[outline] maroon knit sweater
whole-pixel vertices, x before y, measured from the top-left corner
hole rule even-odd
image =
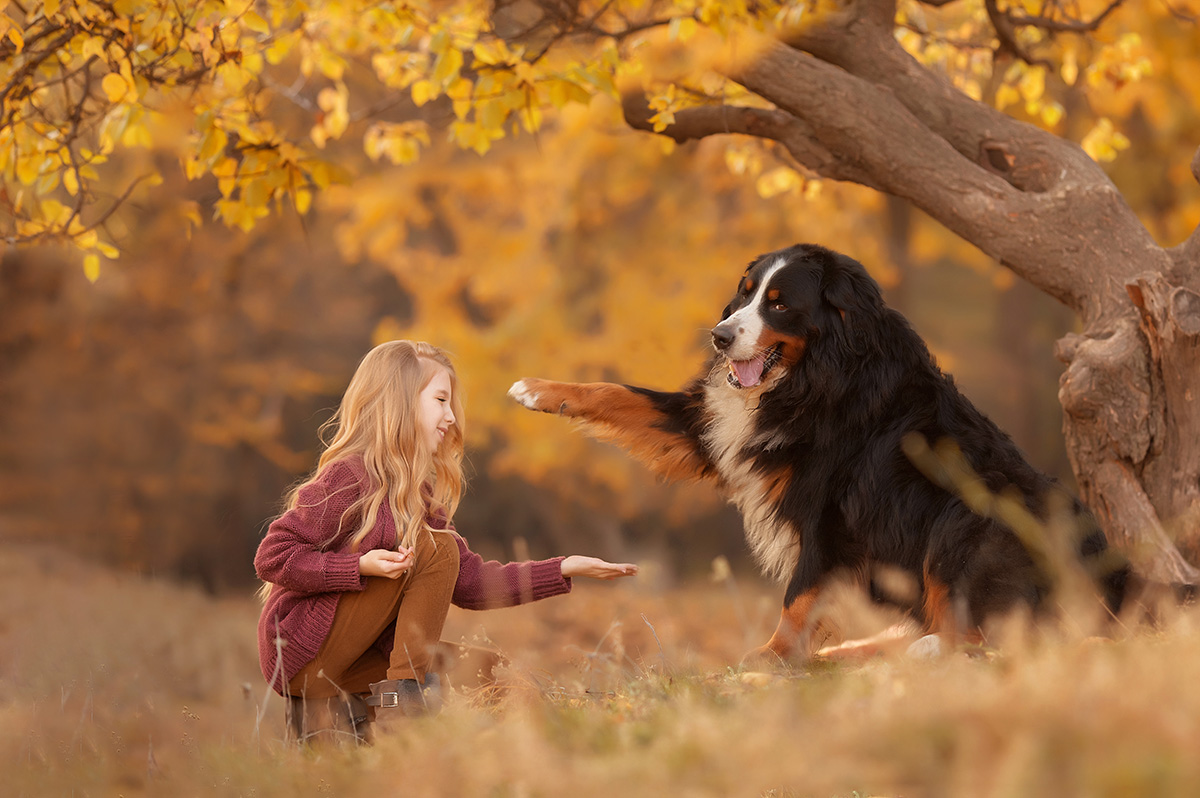
[[[315,657],[330,631],[339,598],[344,592],[363,590],[367,578],[359,574],[359,555],[374,549],[394,549],[397,543],[395,523],[386,503],[380,508],[377,521],[354,553],[348,548],[355,529],[337,530],[343,513],[367,488],[368,478],[360,457],[336,461],[322,470],[317,480],[301,489],[296,507],[286,512],[270,526],[256,553],[255,566],[258,577],[275,585],[264,606],[258,628],[260,663],[264,676],[280,694],[290,679]],[[454,605],[474,610],[511,606],[570,592],[571,580],[561,575],[561,557],[540,561],[503,564],[485,560],[468,548],[463,538],[455,536],[460,550],[460,568],[452,599]],[[395,627],[389,627],[375,644],[386,656],[392,647]],[[430,516],[427,522],[435,529],[455,529],[442,518]],[[276,673],[277,661],[276,637],[283,641],[280,673]]]

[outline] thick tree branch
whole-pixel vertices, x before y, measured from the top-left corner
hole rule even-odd
[[[1115,264],[1106,270],[1104,260],[1090,257],[1092,270],[1085,279],[1062,267],[1064,249],[1087,250],[1089,238],[1107,238],[1100,232],[1086,229],[1100,224],[1099,220],[1088,221],[1072,241],[1031,238],[1029,231],[1037,229],[1039,217],[1058,207],[1090,208],[1111,219],[1112,209],[1097,210],[1107,204],[1119,204],[1120,196],[1108,181],[1100,189],[1063,186],[1053,195],[1021,191],[997,173],[995,152],[1004,147],[1003,141],[980,135],[976,140],[974,157],[968,158],[920,119],[886,87],[873,84],[831,64],[786,46],[770,48],[755,62],[731,73],[730,77],[805,123],[816,142],[842,163],[852,164],[869,178],[861,182],[910,201],[1065,304],[1093,318],[1099,315],[1096,298],[1111,289],[1123,291],[1122,285],[1108,286],[1120,273]],[[821,172],[840,180],[840,175]],[[1081,258],[1078,251],[1068,257]]]
[[[961,93],[942,76],[926,68],[906,53],[893,36],[894,3],[875,0],[850,0],[840,12],[786,36],[787,47],[771,48],[761,63],[777,70],[775,76],[755,67],[753,91],[818,128],[829,115],[862,116],[852,135],[862,137],[843,146],[872,151],[893,140],[890,148],[928,154],[923,165],[874,159],[864,166],[888,192],[909,200],[1035,285],[1081,313],[1087,323],[1106,323],[1131,311],[1123,286],[1149,259],[1170,262],[1103,171],[1078,145],[1008,116]],[[903,106],[923,131],[908,123],[893,129],[865,119],[876,102]],[[839,83],[841,91],[821,93],[821,106],[796,96],[821,89],[813,80]],[[778,51],[790,49],[807,53],[830,69],[818,72],[799,57],[785,58]],[[1003,179],[1014,191],[996,191],[993,181],[979,177],[978,171]],[[842,149],[834,142],[824,142],[836,154]],[[901,120],[900,113],[888,113],[890,120]],[[946,144],[961,157],[947,155]]]
[[[714,135],[740,134],[780,142],[801,165],[828,178],[858,183],[879,189],[869,174],[823,147],[811,129],[802,121],[781,110],[735,106],[701,106],[676,111],[674,122],[661,131],[655,131],[651,111],[644,95],[631,92],[623,97],[622,105],[626,122],[635,129],[659,133],[681,143]]]

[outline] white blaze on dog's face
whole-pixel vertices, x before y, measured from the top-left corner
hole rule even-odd
[[[754,388],[762,385],[767,374],[783,360],[788,365],[797,361],[803,350],[803,340],[779,326],[780,317],[787,315],[788,308],[777,276],[789,266],[790,260],[782,255],[763,259],[752,265],[739,283],[738,291],[728,308],[729,315],[712,330],[714,347],[726,357],[730,371],[728,383],[736,388]]]

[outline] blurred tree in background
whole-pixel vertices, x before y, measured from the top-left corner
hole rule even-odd
[[[799,2],[434,2],[13,2],[0,2],[0,231],[8,245],[0,270],[0,338],[6,418],[0,446],[0,536],[60,541],[138,568],[193,576],[214,587],[248,581],[250,556],[283,488],[315,462],[315,433],[369,345],[395,336],[426,338],[453,351],[465,376],[476,490],[460,511],[460,527],[472,540],[526,538],[536,557],[574,547],[605,554],[656,554],[681,569],[741,550],[737,518],[697,488],[659,486],[621,454],[507,405],[503,392],[520,375],[625,381],[674,388],[699,367],[710,328],[746,262],[761,251],[808,239],[861,258],[975,400],[1011,431],[1041,466],[1066,476],[1049,349],[1078,313],[1083,325],[1061,345],[1069,452],[1084,495],[1127,549],[1150,540],[1149,568],[1183,577],[1191,573],[1167,535],[1195,562],[1200,465],[1187,436],[1199,430],[1187,357],[1195,357],[1196,236],[1183,244],[1200,220],[1200,197],[1190,169],[1200,89],[1196,3]],[[1067,306],[1013,280],[1014,272]]]

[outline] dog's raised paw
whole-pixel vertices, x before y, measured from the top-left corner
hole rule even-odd
[[[519,380],[512,385],[507,394],[520,404],[525,407],[532,410],[536,410],[540,409],[538,405],[538,395],[530,389],[529,381],[525,380]]]

